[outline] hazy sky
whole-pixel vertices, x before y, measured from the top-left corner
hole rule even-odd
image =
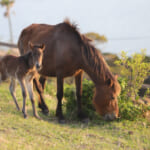
[[[107,37],[109,41],[105,45],[101,45],[102,50],[105,52],[109,52],[118,53],[122,50],[125,50],[131,53],[136,51],[139,52],[141,48],[147,48],[147,52],[150,56],[150,0],[16,0],[15,4],[11,10],[12,14],[11,16],[12,18],[14,40],[16,44],[19,35],[22,29],[27,26],[33,23],[41,23],[56,24],[63,21],[67,16],[72,21],[76,22],[79,26],[81,33],[89,32],[93,31],[94,32],[98,32],[99,34],[103,34]],[[8,24],[8,20],[2,16],[5,10],[4,8],[0,7],[0,40],[4,41],[9,40]]]

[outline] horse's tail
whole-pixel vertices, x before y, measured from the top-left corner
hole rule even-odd
[[[23,55],[24,53],[23,44],[22,40],[23,36],[23,31],[22,31],[19,38],[18,43],[18,47],[20,55]]]

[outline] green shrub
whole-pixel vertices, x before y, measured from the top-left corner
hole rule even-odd
[[[121,88],[121,93],[118,99],[119,110],[119,114],[121,118],[121,119],[134,120],[143,116],[143,112],[144,112],[149,108],[141,104],[134,104],[130,97],[127,98],[127,91],[126,86],[127,88],[127,82],[128,82],[126,78],[122,77],[119,77],[118,80],[120,84]]]
[[[119,113],[122,121],[122,119],[131,120],[135,120],[143,116],[143,112],[144,112],[149,108],[147,107],[142,105],[136,104],[133,103],[130,98],[126,99],[126,90],[127,82],[126,78],[119,77],[118,80],[121,86],[122,91],[121,92],[120,96],[118,97]],[[95,119],[99,118],[99,117],[94,108],[92,103],[92,99],[94,90],[94,85],[92,81],[90,80],[84,79],[83,82],[83,89],[82,102],[83,110],[90,119]],[[77,109],[76,96],[76,92],[75,87],[73,84],[69,85],[70,84],[65,84],[64,92],[64,96],[66,100],[65,105],[64,104],[66,111],[66,116],[70,119],[77,119]]]
[[[138,53],[133,54],[130,58],[128,57],[126,52],[122,51],[121,55],[121,59],[120,59],[115,62],[118,66],[122,67],[121,72],[121,76],[123,76],[124,77],[126,82],[125,89],[125,94],[127,96],[123,98],[128,99],[130,97],[135,98],[133,99],[138,99],[139,97],[138,92],[142,85],[144,81],[147,77],[149,73],[150,67],[150,63],[146,62],[145,60],[146,54],[145,50],[141,50],[141,54],[136,54]]]
[[[44,92],[47,94],[49,94],[53,96],[56,96],[56,83],[52,80],[48,80],[45,87]]]
[[[92,101],[94,90],[94,85],[92,81],[90,80],[84,79],[82,83],[83,88],[82,99],[82,109],[85,114],[91,119],[95,119],[93,118],[97,117],[97,115],[94,107]],[[77,114],[77,110],[76,93],[75,86],[73,84],[69,85],[70,84],[65,84],[64,92],[64,96],[66,100],[65,104],[66,110],[66,115],[71,119],[76,118]]]

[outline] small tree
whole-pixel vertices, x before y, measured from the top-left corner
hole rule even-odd
[[[93,40],[95,40],[93,41],[97,44],[98,43],[103,43],[107,42],[107,38],[103,35],[99,35],[98,33],[93,32],[89,32],[85,34],[87,37]]]
[[[10,35],[10,42],[13,43],[13,37],[12,26],[10,14],[10,9],[13,5],[15,1],[13,0],[1,0],[0,3],[2,6],[6,7],[6,12],[5,10],[4,16],[8,18],[9,29]]]
[[[136,53],[131,56],[131,58],[127,57],[127,53],[123,51],[122,51],[121,55],[121,59],[114,62],[122,68],[121,71],[122,76],[125,78],[127,82],[126,87],[126,98],[133,97],[136,99],[138,98],[138,92],[142,85],[146,77],[148,76],[150,68],[150,63],[144,61],[145,59],[146,54],[146,50],[142,49],[141,52],[141,54],[138,54]]]

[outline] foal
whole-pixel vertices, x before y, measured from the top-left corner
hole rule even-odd
[[[43,54],[44,48],[45,50],[45,46],[44,44],[40,45],[34,45],[30,42],[29,41],[29,46],[32,51],[30,51],[24,55],[19,57],[8,55],[4,56],[0,61],[0,79],[3,81],[7,79],[8,78],[12,79],[11,80],[9,89],[15,103],[18,110],[20,110],[19,105],[18,105],[15,93],[15,82],[16,78],[18,80],[22,90],[23,102],[23,106],[22,111],[25,119],[27,117],[26,106],[26,95],[27,97],[26,86],[27,88],[32,105],[33,110],[33,114],[36,118],[40,119],[40,118],[37,113],[35,106],[35,104],[33,92],[33,79],[37,72],[35,72],[41,69]]]

